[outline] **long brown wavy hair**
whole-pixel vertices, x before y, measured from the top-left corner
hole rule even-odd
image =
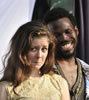
[[[3,61],[4,68],[5,68],[3,77],[2,78],[0,81],[7,81],[12,82],[12,83],[14,87],[14,89],[22,82],[28,78],[31,71],[30,69],[30,65],[26,59],[24,59],[24,57],[28,52],[31,46],[32,41],[34,37],[36,37],[47,36],[49,40],[49,44],[48,53],[46,60],[44,64],[41,68],[40,70],[42,75],[46,74],[50,72],[53,66],[54,62],[54,46],[55,48],[54,37],[53,38],[52,33],[50,33],[47,27],[47,26],[40,22],[36,21],[31,21],[26,23],[20,27],[18,29],[12,38],[10,42],[10,47],[8,52],[5,56],[4,60]]]

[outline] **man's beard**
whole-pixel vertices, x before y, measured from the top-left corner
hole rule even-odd
[[[76,50],[76,46],[73,51],[73,52],[70,53],[69,51],[65,51],[61,50],[59,46],[56,46],[55,53],[55,58],[58,60],[67,60],[73,57],[74,55],[75,57]]]

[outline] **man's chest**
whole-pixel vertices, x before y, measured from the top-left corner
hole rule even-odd
[[[63,72],[65,77],[67,80],[71,88],[72,88],[75,83],[76,83],[77,77],[77,71],[76,70],[72,71],[66,71],[64,70]]]

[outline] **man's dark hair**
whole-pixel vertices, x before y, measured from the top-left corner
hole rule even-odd
[[[57,20],[61,18],[67,17],[69,20],[70,18],[70,20],[74,27],[75,25],[76,27],[77,23],[75,17],[66,10],[63,8],[62,8],[58,7],[60,8],[55,8],[51,10],[50,10],[45,14],[44,19],[43,19],[46,24],[50,24],[49,23]]]

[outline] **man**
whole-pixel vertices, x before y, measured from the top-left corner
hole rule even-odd
[[[83,61],[75,57],[75,54],[78,40],[78,36],[79,32],[77,26],[75,18],[70,14],[69,13],[69,12],[62,8],[55,8],[47,12],[44,18],[45,23],[48,25],[50,32],[51,30],[55,37],[56,35],[57,41],[55,51],[55,57],[56,61],[55,66],[54,66],[57,73],[62,75],[67,81],[69,85],[70,94],[71,98],[71,100],[89,100],[89,65],[88,65]]]

